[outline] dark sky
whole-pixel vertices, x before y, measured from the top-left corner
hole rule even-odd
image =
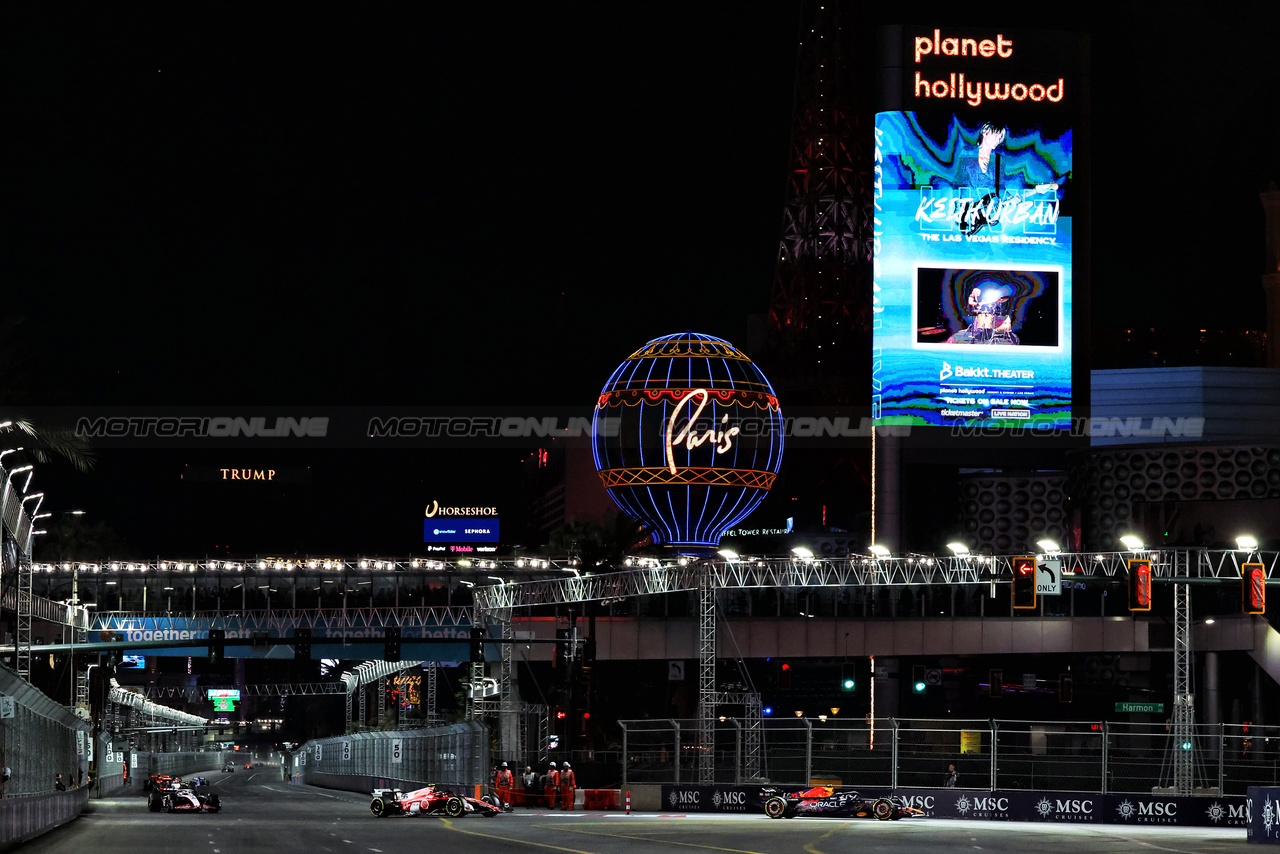
[[[4,379],[10,402],[66,406],[551,404],[584,408],[621,358],[652,337],[690,328],[744,342],[748,315],[767,308],[781,219],[800,5],[793,1],[760,3],[347,5],[145,4],[6,8],[0,15],[5,171],[0,188],[6,317],[24,319],[11,340],[28,359]],[[1093,36],[1094,324],[1261,326],[1262,215],[1256,194],[1280,174],[1280,67],[1268,53],[1280,21],[1276,5],[1131,1],[1105,4],[1105,17],[1060,17],[1010,6],[914,5],[916,20],[945,24],[1079,28]],[[417,454],[376,459],[290,458],[290,464],[325,466],[354,493],[385,484],[388,506],[349,513],[407,520],[402,534],[368,523],[333,547],[400,552],[412,547],[420,500],[445,488],[483,501],[487,489],[511,492],[518,456]],[[106,452],[95,475],[49,471],[42,485],[62,490],[58,506],[90,501],[133,541],[159,542],[155,483],[169,483],[191,454]],[[272,536],[214,534],[208,513],[168,508],[170,536],[206,549],[229,538],[242,550],[281,548],[344,524],[309,512]],[[351,495],[323,500],[312,497],[341,520]]]

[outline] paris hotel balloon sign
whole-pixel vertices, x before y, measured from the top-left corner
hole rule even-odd
[[[683,333],[654,339],[629,356],[613,373],[599,395],[594,414],[593,446],[596,468],[610,496],[625,513],[647,524],[659,543],[677,547],[710,548],[717,545],[722,534],[743,519],[763,501],[780,468],[783,449],[783,425],[777,397],[765,376],[747,356],[724,339],[693,333]]]

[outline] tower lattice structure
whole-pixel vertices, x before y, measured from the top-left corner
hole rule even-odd
[[[857,2],[830,0],[805,0],[802,6],[792,129],[782,231],[769,313],[769,332],[774,358],[786,372],[808,377],[823,402],[862,404],[869,399],[870,333],[872,276],[873,188],[872,29],[860,23]]]

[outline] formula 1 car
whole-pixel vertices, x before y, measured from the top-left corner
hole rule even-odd
[[[148,796],[148,810],[152,812],[164,811],[169,812],[187,811],[196,812],[219,812],[221,808],[219,795],[211,793],[199,793],[186,784],[173,780],[163,785],[157,784]]]
[[[908,807],[900,797],[894,796],[871,799],[862,797],[857,791],[850,790],[838,792],[831,787],[815,787],[807,790],[787,793],[773,788],[766,788],[762,792],[765,798],[764,812],[770,819],[793,818],[797,816],[872,817],[882,821],[896,820],[906,817],[925,815],[922,810]]]
[[[174,775],[164,774],[153,774],[144,780],[143,785],[143,791],[150,791],[154,789],[166,788],[172,783],[180,779]]]
[[[375,818],[398,814],[418,815],[423,814],[441,814],[456,818],[475,813],[485,817],[492,817],[502,812],[512,812],[512,805],[500,802],[495,796],[486,796],[480,799],[458,794],[432,783],[424,788],[408,792],[387,788],[373,790],[370,808]]]

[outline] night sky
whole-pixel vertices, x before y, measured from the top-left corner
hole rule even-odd
[[[488,405],[581,407],[583,414],[615,364],[649,338],[689,328],[746,343],[748,315],[766,311],[780,232],[800,4],[789,2],[631,5],[489,4],[270,7],[229,4],[28,7],[0,12],[5,168],[0,208],[6,292],[0,317],[20,322],[6,337],[2,403],[16,407],[188,406],[337,407]],[[1261,328],[1262,211],[1256,194],[1280,174],[1280,66],[1269,56],[1280,9],[1250,3],[1106,3],[1107,18],[1064,17],[1007,6],[913,5],[915,19],[932,23],[1087,30],[1093,38],[1095,335],[1124,326]],[[253,497],[199,493],[179,481],[183,466],[222,464],[216,452],[103,451],[93,474],[43,465],[37,479],[54,511],[82,506],[145,554],[181,547],[192,556],[230,545],[236,553],[328,550],[403,553],[420,544],[420,505],[435,495],[519,503],[521,453],[255,451],[254,463],[310,469],[309,482]]]

